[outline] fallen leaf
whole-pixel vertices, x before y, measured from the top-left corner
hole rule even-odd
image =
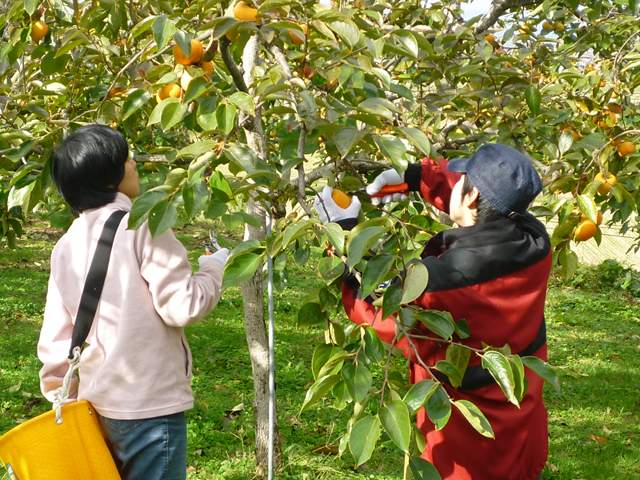
[[[600,436],[593,434],[589,437],[589,438],[594,441],[601,445],[605,445],[608,441],[609,440],[605,437]]]

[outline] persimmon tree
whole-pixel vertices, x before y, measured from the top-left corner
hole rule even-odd
[[[470,355],[479,355],[505,393],[505,400],[517,404],[524,394],[523,368],[530,368],[554,383],[553,370],[534,358],[521,359],[504,347],[473,351],[464,345],[466,326],[446,312],[416,310],[410,303],[428,283],[426,272],[415,261],[429,236],[448,226],[419,198],[378,209],[364,202],[361,223],[349,233],[333,223],[321,225],[311,208],[314,193],[326,183],[348,192],[358,192],[372,175],[391,165],[400,171],[424,156],[460,156],[487,141],[514,144],[533,158],[545,182],[545,191],[533,209],[542,219],[558,221],[552,233],[555,263],[568,276],[578,264],[572,241],[600,240],[601,214],[639,238],[640,156],[636,150],[639,135],[640,40],[637,1],[495,0],[485,16],[464,20],[460,2],[382,1],[359,0],[332,2],[281,0],[246,2],[102,0],[89,2],[60,0],[8,0],[0,14],[0,237],[13,247],[29,212],[45,215],[54,226],[65,227],[73,218],[55,191],[49,175],[50,152],[68,130],[88,122],[103,122],[124,132],[137,156],[145,189],[132,208],[130,228],[146,222],[156,235],[177,223],[204,216],[244,230],[244,241],[234,249],[225,273],[225,286],[242,286],[246,334],[254,376],[257,468],[260,475],[265,473],[267,445],[267,349],[263,293],[265,258],[272,257],[277,279],[285,279],[288,265],[313,261],[312,247],[331,245],[337,254],[317,259],[317,272],[325,285],[317,293],[317,300],[300,306],[299,323],[324,326],[326,342],[315,349],[311,368],[314,380],[302,403],[302,411],[326,400],[339,409],[351,408],[352,416],[340,441],[340,452],[349,449],[358,465],[370,459],[383,429],[406,458],[418,479],[436,475],[432,466],[414,456],[423,450],[410,418],[423,406],[439,429],[445,425],[452,408],[458,408],[481,434],[491,436],[491,426],[475,406],[453,402],[436,379],[410,387],[391,381],[388,374],[394,351],[381,343],[373,330],[347,324],[340,312],[338,284],[345,267],[360,272],[364,289],[373,295],[385,313],[398,312],[398,336],[408,335],[416,322],[425,325],[439,341],[449,344],[451,362],[435,366],[455,385],[462,377]],[[383,290],[377,286],[397,277],[400,281]]]

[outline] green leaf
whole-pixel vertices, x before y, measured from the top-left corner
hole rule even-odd
[[[347,127],[343,127],[336,130],[336,132],[333,138],[337,148],[343,158],[348,154],[356,143],[363,137],[364,133],[356,128]]]
[[[514,389],[514,393],[519,402],[522,400],[526,391],[526,380],[524,371],[524,367],[520,355],[508,355],[508,359],[511,365],[511,369],[513,374],[515,387]]]
[[[436,363],[435,368],[439,371],[446,375],[450,382],[452,386],[456,388],[460,386],[463,378],[462,374],[454,364],[447,360],[441,360]]]
[[[401,301],[401,304],[408,304],[420,296],[426,290],[428,282],[429,276],[427,268],[422,262],[418,261],[409,265],[403,283],[403,293]]]
[[[431,148],[429,140],[427,136],[420,129],[412,127],[402,127],[398,130],[402,131],[407,139],[408,140],[425,155],[431,155]]]
[[[344,274],[345,269],[345,265],[339,257],[334,256],[322,257],[318,262],[318,271],[327,284],[331,283]]]
[[[30,201],[31,193],[32,193],[37,182],[33,182],[20,188],[12,187],[7,198],[7,210],[10,210],[15,207],[21,207],[24,212],[27,212]]]
[[[321,324],[325,322],[327,318],[326,314],[318,303],[310,302],[303,305],[298,312],[297,320],[299,326],[305,326]]]
[[[431,396],[427,400],[426,410],[429,418],[437,429],[440,430],[446,426],[451,414],[451,406],[450,401],[445,389],[440,385]]]
[[[216,142],[212,140],[200,140],[179,150],[177,153],[176,158],[180,158],[184,157],[191,158],[198,157],[205,153],[210,152],[215,148]]]
[[[379,416],[382,424],[385,430],[391,439],[400,450],[407,453],[409,449],[409,445],[411,437],[411,423],[407,406],[403,400],[392,400],[381,408],[379,412]]]
[[[121,120],[125,121],[140,109],[144,105],[148,102],[151,96],[146,90],[141,89],[137,89],[130,93],[127,97],[123,105],[121,115]]]
[[[357,230],[353,230],[347,242],[347,249],[348,263],[349,267],[353,267],[362,260],[363,256],[383,237],[387,230],[382,226],[374,225]]]
[[[200,101],[196,115],[196,120],[199,126],[205,131],[211,131],[216,129],[218,125],[217,123],[216,112],[218,103],[216,97],[208,97]]]
[[[342,370],[344,362],[349,357],[349,353],[340,348],[335,348],[337,349],[332,350],[331,354],[327,361],[323,364],[318,373],[318,378],[329,375],[338,374]]]
[[[184,117],[187,113],[187,105],[180,102],[171,102],[163,109],[160,121],[160,124],[163,130],[166,131],[170,129],[174,126],[181,122]]]
[[[458,400],[454,401],[454,405],[462,414],[476,431],[482,435],[489,438],[496,438],[489,422],[485,416],[478,408],[475,404],[467,400]]]
[[[322,368],[333,355],[344,350],[336,346],[328,344],[319,344],[315,349],[312,356],[312,361],[311,368],[314,379],[319,379],[319,373]]]
[[[148,120],[147,125],[148,126],[160,123],[164,109],[171,104],[177,104],[181,102],[178,98],[169,97],[156,104],[150,115]]]
[[[329,26],[349,47],[353,49],[358,43],[360,39],[360,32],[358,28],[352,21],[344,22],[337,21],[329,24]]]
[[[147,191],[135,199],[132,206],[129,216],[128,225],[128,229],[137,229],[142,223],[151,209],[160,202],[166,199],[167,195],[165,192],[159,191]]]
[[[228,104],[222,103],[217,106],[216,112],[216,116],[217,124],[218,128],[222,131],[224,135],[229,135],[233,130],[235,126],[235,122],[237,111],[237,107],[232,104]]]
[[[213,37],[217,39],[221,37],[226,33],[236,27],[239,23],[236,19],[232,17],[225,16],[223,17],[218,17],[212,21],[213,29]]]
[[[415,480],[441,480],[441,476],[433,464],[419,457],[414,457],[410,459],[409,465]]]
[[[151,15],[142,20],[135,25],[131,30],[130,34],[133,39],[138,37],[147,31],[152,28],[154,22],[157,17],[153,15]]]
[[[555,369],[537,357],[533,356],[526,356],[521,358],[523,364],[554,387],[554,388],[558,393],[560,390],[560,383]]]
[[[400,307],[400,301],[402,297],[402,289],[400,285],[401,284],[393,283],[385,290],[383,298],[382,311],[382,318],[385,319],[390,315],[397,312]]]
[[[161,15],[156,18],[153,27],[154,38],[156,42],[158,50],[162,50],[167,44],[177,30],[172,20],[171,20],[165,15]]]
[[[525,96],[527,104],[530,110],[534,116],[539,114],[540,110],[541,94],[538,88],[534,85],[530,85],[525,91]]]
[[[313,383],[307,392],[299,413],[301,414],[304,410],[318,402],[329,392],[330,392],[340,379],[339,375],[334,374],[332,375],[328,375],[321,377]]]
[[[299,238],[307,232],[315,223],[309,220],[293,223],[286,227],[283,236],[282,249],[284,249],[293,241]]]
[[[407,31],[398,31],[393,34],[396,39],[400,45],[402,50],[410,56],[414,58],[418,58],[419,49],[418,44],[415,37],[411,32]]]
[[[361,465],[369,460],[374,450],[380,434],[380,419],[376,416],[368,415],[360,419],[353,427],[349,440],[349,448],[356,462],[357,467]]]
[[[336,223],[331,222],[324,225],[323,224],[323,228],[328,237],[330,242],[336,250],[337,255],[342,255],[344,250],[345,238],[345,233],[341,226]]]
[[[416,412],[419,408],[423,406],[430,396],[435,392],[438,387],[438,383],[431,380],[423,380],[413,385],[406,394],[403,399],[405,402],[411,413]]]
[[[158,203],[149,211],[148,220],[149,230],[154,237],[164,232],[173,226],[177,219],[177,211],[174,202],[162,200]]]
[[[233,198],[233,193],[230,185],[224,175],[221,171],[215,170],[211,175],[209,179],[209,184],[212,190],[212,192],[216,192],[217,196],[221,196],[223,201],[226,201]]]
[[[24,9],[26,13],[31,17],[34,13],[37,7],[40,2],[40,0],[24,0]]]
[[[595,223],[597,223],[597,217],[598,209],[594,199],[589,196],[585,194],[580,194],[576,199],[579,207],[584,216],[585,216],[590,220]]]
[[[454,366],[459,373],[458,382],[454,383],[452,380],[452,385],[456,388],[460,386],[468,365],[471,353],[469,349],[457,344],[451,344],[447,347],[446,356],[446,360]],[[449,378],[451,382],[451,377],[449,377]]]
[[[396,109],[393,103],[385,98],[375,97],[370,97],[358,104],[358,109],[359,109],[365,112],[380,116],[384,118],[389,121],[393,121],[393,113]]]
[[[384,355],[385,348],[383,343],[378,336],[374,328],[370,327],[365,327],[365,330],[362,341],[364,342],[364,351],[367,357],[371,360],[375,362],[381,361]]]
[[[355,365],[352,363],[348,363],[342,370],[342,376],[345,381],[350,394],[354,401],[358,403],[363,403],[363,401],[368,395],[373,381],[372,376],[368,368],[361,363]]]
[[[519,407],[519,402],[514,393],[515,386],[514,379],[510,364],[507,358],[501,353],[497,351],[491,350],[483,353],[481,363],[483,368],[487,369],[498,384],[508,400],[510,402]]]
[[[236,255],[232,254],[226,263],[223,280],[223,288],[227,288],[240,285],[251,278],[255,273],[261,264],[264,255],[252,252]]]
[[[446,340],[450,339],[455,330],[455,325],[449,312],[434,310],[419,310],[417,312],[418,320],[424,324],[427,328],[442,338]]]
[[[408,162],[406,155],[407,150],[406,147],[402,141],[393,135],[384,134],[386,135],[374,135],[373,138],[378,148],[384,157],[388,159],[399,172],[404,172],[408,166]]]
[[[190,81],[184,96],[184,103],[188,104],[205,93],[206,93],[209,88],[209,83],[207,79],[203,77],[196,77]]]
[[[179,47],[187,58],[191,56],[191,43],[192,35],[188,33],[181,30],[177,30],[173,35],[173,38],[175,42]]]
[[[363,298],[368,296],[372,292],[384,281],[390,269],[394,265],[395,257],[392,255],[381,254],[383,255],[376,255],[368,261],[363,274],[362,279],[361,293],[360,294]]]
[[[461,339],[466,339],[470,337],[470,330],[468,324],[465,319],[461,319],[456,322],[455,323],[455,334]]]
[[[57,56],[55,51],[49,51],[42,59],[41,66],[41,70],[44,75],[52,75],[60,73],[65,70],[68,62],[71,58],[70,55],[65,55]]]
[[[234,105],[239,109],[244,112],[252,115],[255,111],[255,105],[252,97],[248,94],[244,92],[236,92],[227,97],[227,101]]]

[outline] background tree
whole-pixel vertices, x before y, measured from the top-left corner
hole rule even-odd
[[[243,285],[246,335],[254,374],[257,468],[261,476],[266,468],[267,346],[263,315],[263,265],[267,255],[273,257],[277,281],[285,282],[288,262],[308,262],[312,245],[332,244],[338,255],[319,259],[318,272],[327,284],[299,313],[300,324],[324,324],[327,343],[317,347],[312,367],[315,380],[302,405],[305,410],[330,393],[337,407],[354,409],[341,444],[361,464],[371,456],[382,428],[408,457],[421,450],[420,437],[412,431],[410,416],[424,404],[432,420],[442,426],[452,408],[459,408],[482,434],[491,435],[491,428],[474,406],[453,404],[436,381],[411,388],[388,375],[392,352],[382,345],[373,331],[343,324],[336,285],[345,263],[363,273],[362,280],[386,312],[399,311],[398,334],[403,336],[416,321],[424,324],[462,360],[439,367],[454,382],[463,374],[469,354],[482,355],[489,371],[501,366],[512,372],[500,383],[508,400],[516,404],[522,393],[522,363],[505,349],[470,352],[456,340],[465,337],[464,325],[444,312],[417,312],[408,305],[428,280],[414,260],[423,242],[443,227],[431,208],[416,198],[405,204],[387,206],[385,215],[365,205],[365,220],[349,234],[335,224],[319,225],[309,206],[314,192],[326,182],[351,193],[364,187],[365,179],[390,164],[400,170],[425,155],[462,156],[488,140],[509,143],[531,154],[545,182],[544,194],[534,210],[541,217],[559,222],[552,235],[555,262],[569,275],[578,263],[570,240],[599,239],[601,212],[640,239],[637,218],[640,187],[638,140],[640,62],[637,1],[495,1],[486,17],[464,20],[460,1],[426,5],[418,1],[305,1],[223,2],[17,0],[5,2],[0,18],[0,235],[12,247],[29,211],[46,215],[54,226],[65,227],[72,219],[49,179],[50,152],[66,131],[86,122],[104,122],[125,133],[139,159],[145,191],[134,204],[130,224],[134,228],[146,220],[154,234],[201,215],[245,229],[244,242],[235,248],[225,275],[225,286]],[[416,475],[436,474],[427,463],[414,459],[410,465]],[[400,276],[400,287],[376,292],[378,283]],[[523,363],[553,381],[547,367],[530,359]],[[265,234],[268,219],[273,219],[273,235]]]

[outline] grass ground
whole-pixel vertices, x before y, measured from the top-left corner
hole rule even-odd
[[[640,318],[639,300],[629,293],[629,273],[608,265],[605,269],[586,269],[570,284],[554,281],[550,287],[547,309],[550,362],[558,368],[562,386],[562,392],[546,391],[550,431],[550,455],[543,479],[575,480],[640,478]],[[194,387],[196,406],[189,414],[189,476],[191,480],[217,479],[244,480],[250,478],[253,471],[252,387],[251,370],[244,338],[241,299],[238,290],[230,290],[207,320],[188,328],[188,334],[195,360]],[[388,480],[401,478],[402,458],[387,442],[367,465],[354,471],[348,453],[340,460],[335,454],[337,440],[346,422],[345,415],[330,408],[317,408],[296,416],[311,378],[309,367],[313,346],[321,340],[320,330],[302,330],[296,326],[296,310],[313,288],[314,271],[300,268],[294,272],[286,289],[277,292],[277,372],[279,418],[284,447],[284,468],[278,479],[367,479]],[[50,250],[58,234],[33,224],[15,250],[0,249],[0,430],[4,432],[24,420],[47,410],[49,406],[40,396],[37,373],[39,366],[35,351],[45,298]],[[196,256],[198,241],[187,231],[180,237]],[[245,408],[238,414],[230,412],[241,403]]]

